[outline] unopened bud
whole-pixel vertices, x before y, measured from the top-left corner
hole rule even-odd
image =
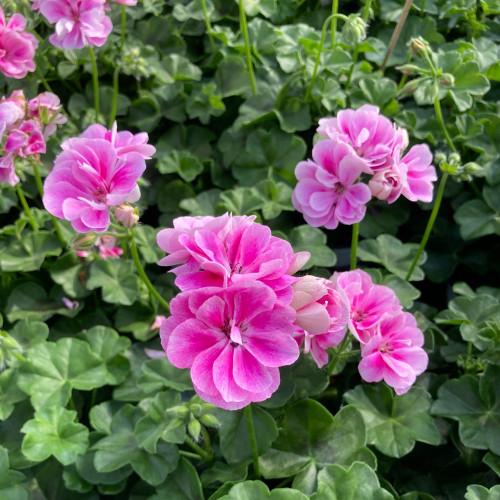
[[[420,74],[426,72],[428,72],[427,71],[415,65],[411,64],[403,64],[405,65],[397,66],[396,69],[400,71],[404,74],[411,76],[416,74]]]
[[[189,406],[190,412],[194,414],[192,415],[198,416],[202,412],[202,408],[200,404],[196,403],[190,403]]]
[[[464,165],[464,169],[466,173],[474,176],[482,172],[484,170],[481,166],[474,162],[469,162]]]
[[[366,24],[359,14],[350,14],[345,21],[342,30],[342,34],[344,39],[346,43],[352,46],[358,45],[360,43],[366,38]]]
[[[423,78],[417,78],[408,82],[401,88],[400,93],[403,94],[410,94],[414,92],[415,92]]]
[[[453,75],[449,73],[444,73],[440,75],[440,81],[443,85],[450,86],[454,86],[455,82],[455,79]]]
[[[456,165],[458,166],[461,162],[461,158],[459,154],[457,153],[450,153],[450,155],[448,157],[448,164],[452,165]]]
[[[198,440],[201,430],[201,425],[199,421],[195,419],[192,419],[188,424],[188,430],[192,437],[196,440]]]
[[[71,246],[75,251],[83,252],[89,250],[93,247],[96,242],[97,235],[92,233],[86,235],[82,238],[74,239]]]
[[[123,204],[116,207],[114,214],[116,220],[122,224],[125,228],[131,228],[135,226],[139,220],[139,216],[135,208],[129,205]]]
[[[217,428],[220,426],[220,422],[218,421],[216,417],[210,414],[205,414],[200,417],[200,421],[204,426],[209,427],[213,427]]]
[[[446,161],[446,156],[444,153],[438,152],[434,157],[435,162],[438,166],[439,165],[445,161]]]
[[[166,411],[167,413],[175,416],[176,417],[184,418],[189,412],[189,410],[186,405],[178,405],[167,409]]]
[[[411,48],[415,56],[423,58],[428,54],[430,53],[430,47],[427,41],[421,37],[416,37],[418,38],[413,38],[410,42]]]

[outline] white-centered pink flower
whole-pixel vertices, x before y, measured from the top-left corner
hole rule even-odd
[[[366,211],[366,204],[371,198],[370,188],[362,182],[356,182],[362,173],[367,171],[365,163],[353,154],[352,148],[346,144],[332,140],[324,140],[317,143],[312,152],[313,160],[300,162],[295,169],[295,175],[299,181],[292,195],[292,201],[296,209],[303,214],[307,223],[315,227],[323,226],[328,229],[335,229],[339,223],[346,224],[353,224],[362,220]]]
[[[428,356],[422,348],[424,341],[423,334],[417,326],[414,316],[409,313],[401,312],[393,316],[385,316],[376,326],[373,334],[366,344],[361,346],[362,359],[358,368],[363,379],[368,382],[378,382],[382,380],[394,388],[397,394],[402,394],[408,391],[415,381],[417,376],[424,372],[428,363]]]
[[[224,409],[235,410],[254,402],[262,401],[269,398],[278,388],[280,381],[279,367],[294,363],[299,355],[299,348],[293,336],[295,310],[279,301],[275,293],[267,286],[258,282],[247,281],[224,288],[207,287],[182,293],[171,301],[171,315],[161,326],[160,333],[162,344],[170,362],[178,368],[189,368],[194,387],[201,398]]]

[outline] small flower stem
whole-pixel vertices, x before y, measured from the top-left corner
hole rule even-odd
[[[94,94],[94,100],[96,119],[96,123],[99,123],[100,106],[99,99],[99,87],[98,74],[97,65],[93,49],[89,46],[88,48],[90,56],[92,67],[92,74]]]
[[[367,22],[369,17],[372,0],[366,0],[362,18],[363,18],[363,21]]]
[[[328,366],[327,373],[328,371],[328,375],[332,375],[340,359],[341,359],[346,356],[343,356],[343,352],[351,340],[348,332],[347,331],[343,339],[336,350],[335,355],[335,356],[332,360]]]
[[[434,100],[434,108],[436,116],[446,141],[452,152],[456,152],[456,148],[449,134],[443,119],[440,102],[437,95]]]
[[[202,459],[202,457],[200,455],[186,451],[182,450],[179,450],[179,454],[187,458],[192,458],[198,460]]]
[[[147,287],[149,291],[166,311],[170,311],[169,305],[163,298],[155,288],[147,276],[144,270],[140,261],[134,237],[134,233],[132,228],[129,233],[130,237],[130,252],[136,268],[141,279]]]
[[[252,415],[251,404],[249,404],[244,409],[249,435],[252,453],[254,472],[257,479],[261,477],[260,470],[258,459],[258,449]]]
[[[38,226],[35,220],[27,202],[21,187],[20,183],[16,183],[16,189],[18,197],[25,212],[28,218],[30,224],[35,232],[38,232],[39,230]]]
[[[207,33],[209,38],[212,51],[215,52],[216,48],[214,42],[212,34],[212,28],[208,11],[206,3],[206,0],[201,0],[201,4]]]
[[[209,460],[211,458],[209,454],[200,446],[196,443],[186,434],[185,440],[184,442],[194,450],[201,458],[205,460]]]
[[[112,128],[114,122],[116,117],[117,108],[117,104],[119,92],[119,80],[120,66],[116,65],[113,75],[113,93],[111,110],[110,115],[108,128]]]
[[[43,191],[43,185],[39,169],[38,164],[35,160],[31,160],[30,162],[33,168],[35,179],[36,185],[40,196],[43,200],[44,189]],[[66,247],[67,245],[66,241],[63,235],[57,219],[51,214],[50,216],[57,236],[61,243],[63,247]]]
[[[124,5],[122,5],[121,12],[121,29],[120,46],[120,50],[122,49],[124,44],[126,32],[126,10]]]
[[[39,68],[38,63],[36,66],[36,73],[40,80],[42,84],[46,91],[53,92],[51,87],[45,78],[43,74]]]
[[[338,12],[338,6],[339,0],[333,0],[332,5],[332,12],[331,16],[333,16],[331,20],[331,48],[333,49],[335,45],[336,37],[337,23],[337,19],[336,15]]]
[[[352,225],[352,234],[351,247],[350,266],[350,270],[352,270],[356,269],[357,257],[357,249],[359,237],[359,223],[356,223]]]
[[[420,246],[412,262],[412,264],[406,276],[405,280],[409,281],[416,266],[419,258],[425,248],[426,245],[429,238],[436,218],[439,210],[443,195],[445,185],[449,175],[448,172],[444,172],[439,185],[437,196],[423,236],[421,241]]]
[[[251,47],[249,39],[248,28],[247,24],[246,15],[243,4],[243,0],[239,0],[240,22],[240,27],[244,37],[245,45],[246,56],[248,69],[250,77],[252,91],[253,95],[257,95],[256,83],[255,80],[251,55]]]

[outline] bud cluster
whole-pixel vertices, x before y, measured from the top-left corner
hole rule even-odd
[[[472,181],[474,177],[482,175],[483,167],[474,162],[468,162],[464,164],[462,163],[460,155],[457,153],[452,153],[446,157],[446,155],[442,153],[438,153],[435,157],[436,163],[443,172],[448,172],[455,180],[468,182]]]

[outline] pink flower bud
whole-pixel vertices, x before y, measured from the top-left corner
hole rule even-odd
[[[392,203],[398,199],[402,191],[406,177],[404,170],[400,170],[395,162],[391,167],[378,171],[377,171],[369,182],[369,187],[373,196],[381,200],[387,200],[388,203]]]
[[[118,206],[115,210],[114,214],[117,222],[120,222],[124,227],[128,228],[132,228],[138,223],[139,217],[135,209],[129,205],[123,204]]]

